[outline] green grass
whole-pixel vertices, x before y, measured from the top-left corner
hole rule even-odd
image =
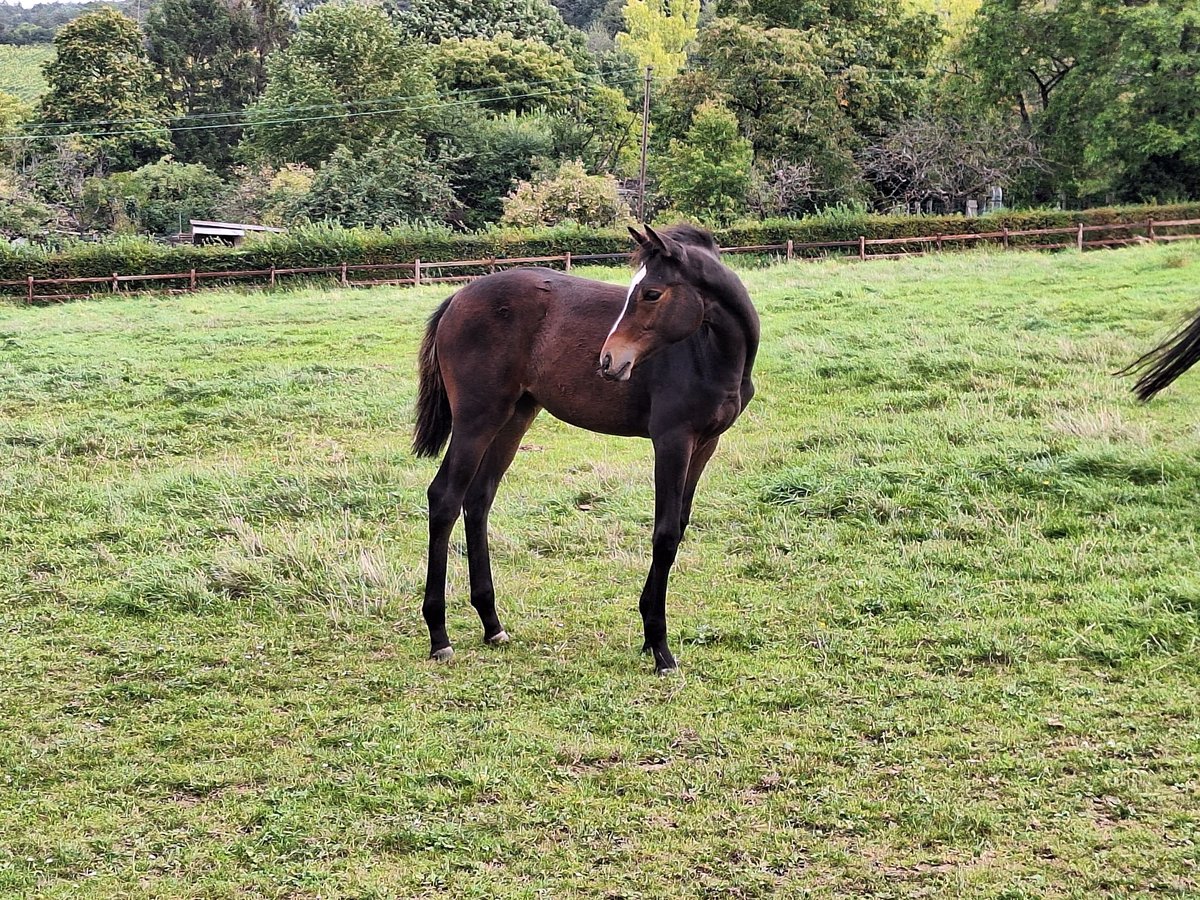
[[[30,103],[36,102],[48,87],[43,74],[43,65],[54,57],[54,45],[0,45],[0,92],[8,93]]]
[[[111,299],[52,308],[0,307],[0,895],[66,897],[1184,897],[1200,891],[1200,574],[1200,373],[1143,408],[1108,374],[1148,346],[1196,303],[1196,250],[1148,248],[1080,255],[969,254],[866,264],[827,262],[744,272],[765,324],[756,399],[709,466],[671,587],[670,632],[683,675],[656,679],[640,647],[636,600],[648,559],[653,487],[648,443],[591,435],[541,417],[502,488],[491,526],[502,617],[514,643],[485,649],[468,599],[460,535],[452,558],[450,624],[459,654],[450,666],[430,664],[418,607],[424,557],[424,490],[437,464],[408,454],[416,342],[442,291],[215,293],[166,299]]]

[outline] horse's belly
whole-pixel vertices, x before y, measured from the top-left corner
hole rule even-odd
[[[599,433],[627,436],[647,436],[646,416],[632,399],[628,384],[607,381],[593,371],[589,376],[596,384],[587,384],[583,379],[557,385],[552,382],[529,392],[553,416],[569,424]]]

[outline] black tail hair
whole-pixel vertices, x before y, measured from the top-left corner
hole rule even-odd
[[[1190,320],[1170,337],[1115,374],[1120,375],[1142,373],[1132,389],[1141,402],[1145,402],[1172,383],[1200,359],[1200,310]]]
[[[412,449],[417,456],[433,457],[438,455],[449,437],[452,429],[452,413],[442,377],[436,350],[436,337],[438,326],[453,296],[444,301],[429,318],[419,354],[419,384]]]

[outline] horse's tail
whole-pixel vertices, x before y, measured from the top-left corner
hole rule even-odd
[[[1200,312],[1196,312],[1190,320],[1171,336],[1117,373],[1119,375],[1141,373],[1132,390],[1142,402],[1147,401],[1160,391],[1166,388],[1200,359]]]
[[[436,349],[436,336],[439,324],[453,296],[444,301],[429,318],[419,355],[419,384],[413,442],[413,451],[417,456],[432,457],[438,455],[450,435],[452,426],[452,413],[442,376]]]

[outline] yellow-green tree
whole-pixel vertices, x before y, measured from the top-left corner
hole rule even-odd
[[[678,72],[686,62],[686,48],[696,37],[700,14],[700,0],[628,0],[623,13],[627,30],[617,33],[616,40],[618,47],[635,56],[642,67],[653,66],[657,75],[668,77]]]

